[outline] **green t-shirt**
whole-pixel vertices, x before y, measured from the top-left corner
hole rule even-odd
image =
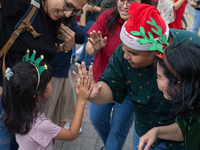
[[[151,65],[145,68],[139,69],[132,68],[126,59],[123,58],[124,53],[122,49],[122,44],[118,46],[118,47],[110,58],[109,63],[106,68],[101,78],[98,80],[103,81],[108,84],[112,91],[114,101],[119,102],[117,103],[122,103],[126,95],[129,96],[134,105],[135,111],[135,129],[138,135],[141,136],[154,127],[168,125],[174,123],[176,116],[170,115],[170,101],[165,99],[162,92],[158,90],[156,79],[156,72],[153,66]],[[200,37],[192,32],[181,30],[173,29],[169,29],[173,37],[173,42],[178,42],[183,41],[196,43],[196,44],[200,45]],[[182,150],[186,149],[183,142],[179,142],[164,140],[169,150],[170,149]],[[163,140],[157,139],[157,144]]]
[[[174,123],[176,116],[174,116],[169,113],[170,109],[170,101],[165,99],[162,92],[158,90],[156,79],[156,72],[152,65],[145,68],[140,69],[136,69],[132,67],[127,60],[123,58],[124,53],[122,49],[122,44],[118,46],[118,47],[110,58],[109,63],[106,68],[102,76],[99,80],[103,81],[108,84],[112,91],[114,101],[119,102],[117,103],[122,103],[127,94],[129,96],[134,105],[135,111],[135,129],[138,135],[141,136],[143,135],[153,127],[162,126]],[[166,145],[171,149],[175,148],[179,149],[184,150],[184,142],[165,141]],[[158,139],[157,144],[158,144],[162,141]]]
[[[188,42],[192,42],[198,44],[200,47],[200,36],[189,31],[174,29],[170,29],[170,31],[173,37],[173,42],[179,42],[183,41]]]
[[[176,118],[176,121],[181,129],[184,139],[185,144],[188,150],[200,150],[200,135],[199,137],[200,133],[200,115],[197,116],[193,117],[190,117],[188,121],[189,122],[187,122],[179,117]]]

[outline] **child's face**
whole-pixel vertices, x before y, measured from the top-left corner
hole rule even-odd
[[[51,80],[50,80],[46,87],[45,94],[44,92],[45,98],[49,99],[48,98],[51,96],[52,92],[52,87]]]
[[[167,92],[167,88],[169,83],[169,81],[165,76],[163,73],[163,69],[159,64],[158,62],[157,64],[157,83],[159,90],[161,90],[163,93],[163,95],[166,99],[171,100],[172,100],[170,96],[169,96]]]
[[[157,52],[155,51],[140,51],[132,49],[128,47],[124,44],[123,44],[122,48],[124,52],[124,58],[127,59],[127,60],[133,68],[144,68],[152,64],[153,64],[154,59]]]

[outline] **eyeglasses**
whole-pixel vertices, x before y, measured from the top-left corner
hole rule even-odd
[[[130,1],[122,0],[118,0],[117,4],[119,7],[123,7],[126,2],[126,6],[128,9],[131,4],[132,3],[137,1],[135,0],[128,0]]]
[[[67,11],[72,11],[72,15],[80,15],[84,12],[83,11],[82,9],[75,9],[74,5],[72,3],[68,3],[67,0],[65,0],[66,3],[63,7],[64,10]]]

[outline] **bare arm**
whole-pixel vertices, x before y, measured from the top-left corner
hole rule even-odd
[[[162,126],[154,128],[150,130],[144,135],[141,137],[140,138],[138,149],[138,150],[142,150],[142,148],[143,148],[145,144],[147,144],[144,150],[149,150],[149,149],[154,142],[155,142],[157,137],[162,139],[176,141],[183,141],[183,138],[181,130],[178,125],[177,123],[173,123],[173,124],[166,126]]]
[[[88,100],[93,103],[99,105],[108,104],[106,103],[111,103],[115,102],[113,100],[113,95],[111,90],[109,86],[104,82],[100,81],[101,82],[97,82],[96,86],[100,86],[102,87],[101,90],[96,97],[92,98],[89,98]]]
[[[94,48],[93,48],[91,43],[88,41],[86,45],[86,49],[85,47],[87,54],[90,54],[88,55],[93,56],[97,55],[100,50],[94,50]]]
[[[174,3],[174,6],[175,10],[178,10],[185,0],[178,0],[178,1]]]
[[[96,12],[100,12],[101,8],[97,6],[94,6],[94,11]]]
[[[85,4],[83,8],[83,15],[82,13],[80,19],[79,24],[81,26],[86,26],[86,13],[88,8],[88,4]]]
[[[58,134],[54,139],[57,140],[62,140],[71,141],[76,139],[78,135],[82,120],[83,116],[84,108],[86,102],[91,92],[93,87],[91,86],[90,85],[90,79],[88,78],[87,77],[84,81],[82,76],[80,82],[78,82],[76,86],[77,102],[75,113],[71,123],[69,129],[61,128],[60,132]]]
[[[183,141],[183,138],[181,130],[177,123],[173,123],[173,124],[167,126],[163,126],[157,127],[158,131],[157,137],[163,139],[168,140],[179,141]]]
[[[193,8],[200,8],[200,6],[196,4],[198,3],[195,2],[195,0],[192,0],[191,3],[190,3]]]
[[[85,103],[83,101],[82,103],[79,101],[77,101],[76,110],[72,121],[70,125],[70,128],[69,129],[61,128],[60,133],[59,131],[58,135],[53,139],[58,140],[72,141],[76,139],[79,133],[79,128],[80,130],[83,115]]]

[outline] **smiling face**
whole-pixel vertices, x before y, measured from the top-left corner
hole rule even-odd
[[[167,92],[167,88],[169,83],[169,81],[163,73],[164,70],[163,69],[159,64],[157,61],[157,83],[159,90],[163,92],[163,95],[166,99],[171,100],[171,98],[168,94]]]
[[[120,16],[124,21],[124,22],[131,16],[128,14],[128,10],[129,6],[128,5],[134,2],[137,3],[141,3],[141,0],[117,0],[117,3],[119,4],[123,4],[123,3],[125,4],[120,6],[118,5],[118,11]]]
[[[66,3],[65,0],[45,0],[47,1],[42,1],[42,4],[45,11],[48,16],[53,20],[57,20],[63,17],[65,17],[70,18],[68,17],[72,16],[72,11],[64,11],[63,7]],[[67,0],[67,2],[73,5],[75,9],[82,9],[83,7],[87,2],[87,0]]]
[[[130,64],[133,68],[144,68],[152,64],[153,64],[154,58],[155,58],[155,54],[158,52],[154,51],[140,51],[132,49],[128,47],[124,44],[123,44],[122,48],[124,52],[124,58],[127,59]]]

